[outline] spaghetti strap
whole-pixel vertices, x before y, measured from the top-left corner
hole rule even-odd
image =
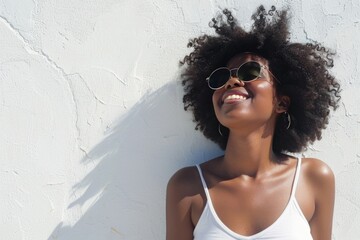
[[[199,165],[197,163],[196,166],[198,170],[199,174],[202,184],[202,185],[204,189],[207,200],[209,203],[209,199],[211,201],[210,195],[208,189],[207,185],[206,184],[205,180],[203,176],[202,171]]]
[[[291,198],[295,197],[295,195],[297,187],[300,174],[301,168],[301,159],[302,158],[298,157],[297,162],[296,172],[295,175],[292,188],[291,197]]]

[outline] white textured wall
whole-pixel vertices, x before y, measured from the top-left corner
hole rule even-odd
[[[0,239],[13,240],[59,239],[64,240],[94,239],[163,240],[165,232],[164,201],[166,182],[177,168],[203,161],[220,152],[218,148],[194,131],[191,115],[182,110],[182,90],[178,82],[178,62],[188,51],[186,45],[189,38],[204,33],[212,33],[207,24],[220,7],[230,7],[243,25],[249,28],[251,14],[262,1],[216,0],[85,0],[0,0],[0,171]],[[295,41],[315,39],[337,51],[336,66],[332,71],[341,81],[343,89],[341,107],[334,114],[321,142],[316,143],[306,154],[321,158],[331,166],[336,174],[337,184],[333,240],[354,240],[360,238],[360,108],[360,4],[358,0],[284,1],[264,1],[279,6],[290,5],[293,13],[292,36]]]

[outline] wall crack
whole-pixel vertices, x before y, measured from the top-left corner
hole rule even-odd
[[[14,35],[15,36],[23,43],[24,47],[25,50],[30,54],[38,56],[42,58],[47,63],[56,71],[59,72],[65,81],[64,81],[70,93],[71,99],[72,102],[74,106],[76,134],[77,135],[76,139],[76,143],[79,149],[80,149],[80,129],[78,125],[78,118],[79,120],[78,111],[78,107],[75,99],[75,95],[74,90],[69,82],[68,75],[63,68],[58,65],[55,61],[51,59],[49,55],[45,53],[42,49],[37,49],[33,46],[31,44],[20,32],[20,30],[13,25],[8,19],[3,16],[0,16],[0,20]]]

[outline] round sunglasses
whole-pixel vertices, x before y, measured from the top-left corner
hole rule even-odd
[[[266,69],[272,75],[275,80],[277,80],[275,77],[266,66],[259,63],[259,62],[254,61],[250,61],[244,63],[237,68],[231,69],[230,69],[226,67],[221,67],[215,70],[211,73],[209,77],[206,78],[209,88],[214,89],[212,90],[217,90],[223,87],[227,82],[233,74],[234,70],[235,72],[235,76],[240,80],[244,82],[250,82],[256,80],[262,76],[262,69]]]

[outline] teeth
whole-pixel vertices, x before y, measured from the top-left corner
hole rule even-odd
[[[237,95],[233,94],[235,95],[230,95],[225,98],[225,100],[231,100],[235,99],[246,100],[246,97],[239,95]]]

